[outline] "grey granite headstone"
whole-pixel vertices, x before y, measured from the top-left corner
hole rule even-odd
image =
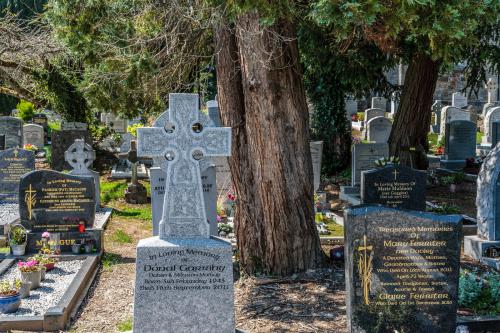
[[[387,99],[383,97],[373,97],[371,101],[371,108],[374,109],[380,109],[384,111],[385,113],[387,106]]]
[[[445,142],[445,156],[447,160],[464,160],[468,158],[475,157],[476,141],[476,135],[477,131],[476,124],[470,121],[464,120],[456,120],[447,124],[447,130]]]
[[[390,164],[384,167],[361,172],[361,202],[367,204],[381,204],[389,207],[423,211],[426,209],[425,192],[427,174],[423,171],[416,170],[406,166]]]
[[[484,119],[483,126],[484,135],[482,139],[482,144],[485,145],[491,145],[492,143],[492,123],[498,121],[500,121],[500,107],[492,107],[494,108],[490,108],[486,115]]]
[[[92,142],[90,134],[87,130],[65,130],[61,131],[52,131],[51,148],[52,146],[51,168],[58,171],[67,170],[71,169],[70,165],[65,161],[64,154],[69,148],[77,139],[81,139],[88,143]]]
[[[19,187],[19,208],[22,225],[35,232],[41,232],[45,231],[56,232],[78,231],[80,223],[86,228],[92,228],[95,217],[95,188],[93,179],[88,177],[83,177],[71,175],[50,170],[37,170],[24,175],[21,179]]]
[[[232,247],[229,243],[213,237],[209,239],[209,226],[204,205],[203,191],[199,161],[204,156],[228,156],[231,151],[231,128],[204,127],[200,124],[199,109],[199,97],[195,94],[169,94],[169,121],[162,127],[138,128],[138,155],[153,158],[155,164],[166,173],[165,192],[162,219],[160,223],[159,236],[141,240],[137,247],[136,278],[133,329],[135,333],[148,332],[189,332],[196,333],[203,332],[234,333],[234,303],[232,265]]]
[[[433,104],[431,108],[432,112],[431,125],[431,131],[438,134],[440,133],[441,119],[441,115],[442,109],[444,106],[441,100],[436,100]]]
[[[215,165],[204,161],[200,162],[202,183],[205,206],[207,218],[209,223],[210,235],[217,236],[218,234],[217,217],[217,199],[216,176],[216,172]],[[159,223],[161,219],[163,210],[164,194],[166,175],[159,167],[152,167],[150,170],[151,196],[151,200],[153,223],[153,236],[158,236],[159,230]]]
[[[95,152],[91,146],[81,139],[76,139],[74,143],[69,147],[64,156],[66,161],[72,168],[70,174],[78,176],[87,177],[92,178],[94,182],[95,188],[95,194],[96,210],[100,210],[100,176],[98,172],[89,169],[92,165],[96,157]]]
[[[460,120],[471,120],[471,114],[467,111],[462,110],[458,108],[450,106],[444,106],[446,107],[442,108],[440,122],[441,120],[440,127],[440,138],[446,136],[446,124],[450,123],[451,121]]]
[[[24,145],[29,144],[36,146],[39,150],[43,149],[45,140],[45,135],[43,127],[39,125],[33,124],[27,124],[23,126],[23,139]]]
[[[388,142],[392,127],[392,122],[387,118],[379,116],[369,120],[366,126],[367,136],[367,140],[371,142],[380,143],[384,143]]]
[[[35,168],[35,157],[34,152],[16,148],[9,149],[0,151],[0,202],[4,202],[17,203],[19,199],[19,184],[21,177],[25,174],[34,170]]]
[[[323,141],[313,141],[311,142],[310,143],[310,148],[312,161],[313,171],[313,181],[314,191],[318,191],[320,185],[321,177],[321,168],[323,148]]]
[[[453,107],[462,108],[466,107],[468,103],[467,98],[467,97],[462,94],[458,92],[456,92],[452,94],[452,105]]]
[[[440,215],[422,212],[400,210],[378,206],[360,206],[344,211],[345,236],[345,254],[348,330],[352,333],[387,332],[440,333],[455,333],[458,302],[458,284],[460,264],[460,244],[462,228],[461,215]]]
[[[371,108],[364,111],[364,122],[366,123],[371,119],[377,117],[385,117],[385,111],[381,109],[377,109]]]
[[[5,117],[0,117],[0,135],[5,135],[5,148],[22,148],[23,142],[23,123],[20,119],[13,117],[7,116],[3,116]]]
[[[353,115],[357,113],[358,109],[357,110],[358,105],[357,101],[355,99],[351,98],[347,98],[345,101],[345,106],[346,114],[349,120],[350,120]]]
[[[360,184],[361,176],[361,172],[366,170],[375,169],[375,160],[385,157],[385,158],[389,158],[389,148],[387,143],[369,143],[367,144],[357,144],[353,145],[352,150],[352,186],[357,186]]]

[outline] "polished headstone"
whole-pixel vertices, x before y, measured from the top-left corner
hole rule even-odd
[[[461,160],[465,161],[466,158],[475,158],[476,142],[476,135],[477,131],[476,124],[470,121],[464,120],[456,120],[447,124],[445,143],[445,156],[446,160]]]
[[[430,213],[401,210],[379,206],[359,206],[348,210],[344,213],[345,237],[345,253],[348,330],[353,333],[372,333],[375,326],[378,332],[455,333],[458,302],[458,284],[460,265],[460,249],[462,225],[460,215],[439,215]]]
[[[357,186],[360,184],[361,174],[362,171],[373,169],[375,168],[375,161],[383,157],[388,158],[389,156],[389,147],[387,143],[368,143],[366,144],[357,144],[353,145],[352,150],[352,186]]]
[[[23,122],[18,118],[8,116],[0,117],[0,135],[5,135],[5,148],[22,148],[23,144]]]
[[[21,179],[19,189],[19,204],[21,223],[28,229],[37,232],[50,231],[55,232],[78,231],[80,225],[89,228],[93,227],[95,215],[95,188],[93,179],[89,177],[83,177],[71,175],[50,170],[37,170],[24,175]]]
[[[35,168],[35,157],[33,152],[31,151],[15,148],[0,151],[0,202],[9,202],[14,203],[19,201],[19,184],[21,177],[25,174],[34,170]]]
[[[367,204],[381,204],[385,206],[396,208],[401,208],[413,210],[426,210],[425,193],[426,181],[427,177],[426,172],[413,169],[409,167],[395,164],[386,165],[388,166],[362,172],[361,179],[361,202]]]
[[[23,126],[23,141],[24,145],[30,144],[36,146],[39,150],[43,149],[45,140],[45,135],[43,127],[41,125],[33,124],[27,124]]]
[[[65,153],[65,159],[68,164],[72,167],[70,174],[84,177],[89,177],[93,179],[95,187],[96,209],[98,210],[100,207],[100,177],[99,173],[90,169],[93,163],[96,158],[96,154],[91,145],[87,144],[84,140],[76,139],[75,141],[68,149]]]
[[[392,127],[392,122],[387,118],[381,116],[370,119],[367,123],[366,127],[367,135],[367,139],[369,142],[380,143],[384,143],[388,142]]]

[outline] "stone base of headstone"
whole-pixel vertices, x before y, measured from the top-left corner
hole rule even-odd
[[[476,235],[471,236],[464,236],[464,253],[465,255],[482,262],[496,269],[500,269],[500,258],[488,258],[483,255],[488,248],[493,247],[500,247],[500,241],[494,241],[486,240],[481,238]]]
[[[340,193],[339,198],[344,201],[346,201],[352,204],[353,205],[358,205],[361,203],[360,192],[360,187],[352,186],[341,186],[340,189]]]
[[[128,184],[128,186],[126,190],[125,191],[125,200],[127,203],[136,204],[143,204],[148,203],[148,199],[147,192],[146,188],[141,184]]]
[[[441,168],[451,170],[462,170],[466,165],[466,161],[464,160],[441,160],[440,163]]]
[[[132,171],[131,166],[118,164],[118,165],[113,166],[110,179],[131,179],[132,177]],[[139,179],[143,179],[148,178],[148,174],[146,166],[143,164],[139,164],[138,162],[137,167],[137,176]]]
[[[187,333],[231,333],[235,332],[234,309],[232,248],[229,243],[214,237],[210,239],[177,239],[163,240],[158,237],[152,237],[139,241],[137,248],[136,277],[134,311],[134,333],[151,333],[155,332],[174,333],[180,332]]]
[[[103,249],[103,244],[102,229],[86,229],[86,232],[71,231],[58,233],[59,235],[59,244],[61,253],[72,253],[72,246],[75,244],[82,244],[82,246],[86,242],[92,241],[95,246],[97,253],[101,253]],[[28,232],[28,240],[26,250],[27,253],[38,253],[42,246],[42,232]],[[56,232],[51,232],[51,234],[56,234]]]

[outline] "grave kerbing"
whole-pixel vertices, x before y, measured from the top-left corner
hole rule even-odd
[[[195,94],[169,94],[169,123],[162,128],[138,128],[138,156],[152,157],[154,161],[167,175],[164,200],[163,215],[160,224],[159,236],[141,240],[137,247],[136,278],[134,312],[134,332],[205,332],[234,333],[234,305],[232,263],[232,248],[230,244],[217,238],[209,238],[209,234],[203,199],[199,161],[204,156],[229,156],[231,151],[231,128],[202,127],[199,118],[199,97]]]

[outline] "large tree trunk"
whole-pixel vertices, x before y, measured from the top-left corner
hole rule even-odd
[[[299,65],[295,32],[291,22],[280,21],[272,26],[264,28],[259,25],[259,16],[254,12],[247,12],[236,19],[236,27],[220,26],[216,32],[217,58],[218,98],[223,124],[233,128],[233,149],[229,164],[237,197],[235,223],[240,262],[244,270],[249,273],[260,272],[285,275],[322,265],[323,257],[314,220],[311,158],[309,148],[308,113]]]
[[[391,156],[399,156],[401,164],[424,170],[427,169],[428,163],[425,153],[429,150],[427,135],[429,131],[431,116],[431,107],[439,70],[439,62],[432,60],[429,56],[422,54],[416,54],[410,63],[407,71],[400,103],[394,122],[389,140]]]

